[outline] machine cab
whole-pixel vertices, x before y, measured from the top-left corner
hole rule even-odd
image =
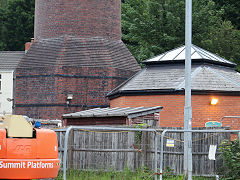
[[[56,134],[53,130],[45,129],[39,129],[33,128],[31,124],[27,122],[23,116],[17,115],[9,115],[3,117],[0,121],[0,179],[36,179],[53,178],[57,177],[60,165],[60,162],[58,158],[58,149],[57,138]]]

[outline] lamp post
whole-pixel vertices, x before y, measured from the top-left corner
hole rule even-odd
[[[184,130],[191,130],[192,128],[192,117],[191,96],[191,55],[192,35],[192,0],[186,0],[185,3],[185,97],[184,118]],[[185,179],[192,180],[192,133],[190,132],[184,132],[184,171]]]

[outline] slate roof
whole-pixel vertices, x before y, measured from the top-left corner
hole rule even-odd
[[[154,113],[159,113],[162,109],[164,107],[160,106],[155,106],[157,107],[137,107],[133,108],[131,107],[121,108],[115,107],[117,108],[96,108],[78,112],[67,114],[65,114],[61,117],[66,118],[76,118],[95,117],[110,117],[121,116],[131,118],[142,116]]]
[[[24,51],[0,51],[0,70],[15,70],[18,64],[23,57],[25,53]]]
[[[60,66],[58,65],[67,66],[76,66],[99,67],[111,67],[121,69],[130,70],[135,72],[140,70],[140,67],[137,62],[131,54],[127,48],[121,40],[115,40],[105,39],[97,37],[91,38],[79,38],[72,36],[66,36],[68,35],[57,38],[43,39],[33,43],[27,54],[23,59],[20,64],[18,68],[44,67],[49,66]]]
[[[106,95],[111,98],[123,94],[129,93],[133,94],[140,93],[163,93],[182,92],[185,88],[185,69],[184,62],[180,64],[173,63],[159,64],[157,61],[156,64],[152,63],[147,65],[147,66],[125,82],[110,92]],[[228,61],[224,61],[225,64],[219,65],[221,64],[215,65],[215,59],[213,63],[211,63],[210,58],[208,63],[203,62],[201,63],[192,63],[191,83],[191,87],[192,91],[199,92],[240,92],[240,74],[231,67],[226,66],[226,63],[235,64]],[[153,62],[159,60],[153,59],[154,60],[148,59]],[[212,58],[216,56],[211,55]],[[166,59],[161,59],[164,61]]]
[[[225,65],[230,66],[236,66],[236,64],[212,53],[199,47],[195,45],[192,45],[191,48],[191,58],[193,62],[196,61],[203,61],[208,62]],[[169,51],[168,51],[162,54],[156,56],[152,58],[148,59],[144,61],[145,64],[152,63],[164,63],[169,62],[167,63],[174,62],[185,61],[185,45]]]

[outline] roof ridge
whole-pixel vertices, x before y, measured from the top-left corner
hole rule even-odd
[[[128,79],[116,87],[108,93],[107,93],[106,97],[110,96],[116,92],[118,92],[120,89],[121,88],[125,86],[125,85],[136,77],[138,77],[136,76],[145,71],[146,71],[147,68],[143,68],[145,69],[142,69],[136,73]]]
[[[25,51],[0,51],[0,53],[25,53]]]
[[[219,58],[225,63],[236,64],[234,63],[233,62],[226,59],[220,56],[209,51],[195,45],[192,46],[194,46],[201,50],[202,51],[206,53],[208,54],[206,55],[210,55],[208,56],[212,57],[217,60],[216,58],[211,55],[212,54],[217,57]]]
[[[210,71],[223,78],[236,85],[239,87],[240,87],[240,83],[236,82],[230,78],[224,75],[220,72],[218,72],[212,68],[211,67],[207,67],[207,69],[211,70]]]
[[[153,57],[147,59],[142,62],[146,62],[151,59],[155,58],[159,56],[163,56],[160,58],[162,58],[168,53],[172,51],[176,50],[185,46],[186,45],[182,45],[182,46],[177,47],[173,49],[171,49],[167,51]],[[184,50],[184,49],[183,48],[183,50]]]
[[[194,47],[196,46],[192,44],[192,48],[196,51],[190,55],[192,56],[194,53],[198,53],[201,58],[202,56],[203,60],[205,58],[203,57],[201,52],[198,52],[196,47],[197,47],[199,46]]]
[[[192,72],[191,73],[191,79],[195,77],[203,68],[205,66],[202,66],[198,67]],[[179,90],[184,89],[185,81],[185,77],[184,79],[175,89],[175,90]]]

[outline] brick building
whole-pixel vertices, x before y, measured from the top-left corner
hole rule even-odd
[[[16,91],[15,98],[16,114],[22,114],[34,118],[40,118],[51,119],[60,118],[62,114],[73,112],[96,107],[104,107],[109,106],[109,101],[104,97],[108,92],[141,69],[138,64],[121,40],[121,0],[116,0],[112,1],[106,0],[77,0],[73,1],[63,0],[36,0],[35,15],[34,41],[27,53],[19,64],[16,73]]]
[[[184,77],[185,69],[184,65],[185,57],[185,46],[181,47],[144,61],[147,66],[130,79],[109,93],[108,96],[110,99],[110,107],[131,107],[144,106],[148,107],[153,106],[163,106],[163,110],[160,115],[160,127],[183,127],[184,123],[184,107],[185,101],[184,92],[185,84]],[[224,116],[240,116],[240,74],[234,70],[235,64],[205,50],[193,45],[191,49],[192,67],[192,71],[191,78],[193,118],[192,121],[194,127],[200,127],[205,126],[205,123],[209,121],[219,121]],[[223,126],[230,126],[234,129],[240,129],[240,119],[226,118],[223,122]],[[215,106],[210,103],[213,98],[217,99],[218,102]]]

